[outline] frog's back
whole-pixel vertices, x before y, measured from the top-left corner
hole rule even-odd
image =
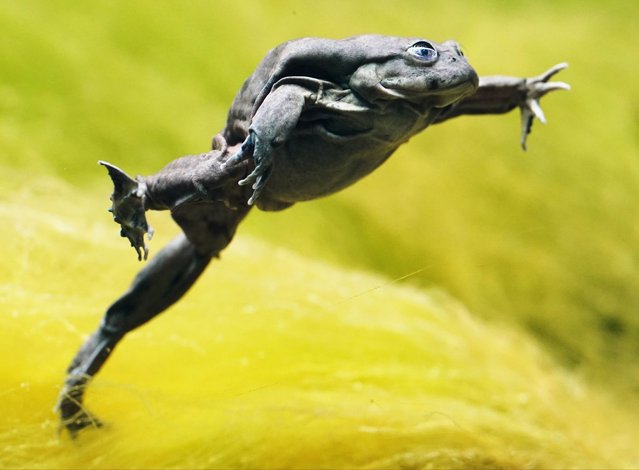
[[[224,136],[230,145],[241,143],[246,139],[252,116],[279,79],[290,76],[303,76],[327,81],[346,88],[351,74],[361,65],[367,61],[380,61],[400,53],[406,42],[406,38],[377,35],[361,35],[343,39],[331,39],[310,37],[291,40],[277,46],[268,52],[252,74],[244,83],[234,100],[229,111]]]
[[[403,143],[434,121],[442,109],[476,88],[476,75],[453,46],[443,46],[447,60],[440,61],[441,67],[431,67],[435,62],[430,59],[421,59],[422,49],[437,54],[430,43],[418,39],[373,35],[365,35],[339,40],[315,38],[305,38],[286,42],[270,51],[247,80],[233,102],[224,135],[230,146],[249,141],[245,148],[259,153],[259,163],[244,182],[253,186],[257,207],[264,209],[281,208],[295,203],[328,195],[347,187],[376,169]],[[277,145],[257,147],[256,140],[272,144],[278,136]],[[248,141],[249,131],[253,137]]]
[[[264,88],[277,64],[279,63],[282,52],[288,43],[284,43],[271,50],[260,63],[256,69],[244,83],[240,90],[235,97],[228,114],[226,127],[224,131],[224,136],[229,145],[234,145],[243,142],[248,135],[248,131],[253,113],[253,108],[259,94]]]

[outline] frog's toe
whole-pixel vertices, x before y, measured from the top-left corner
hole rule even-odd
[[[252,189],[257,189],[257,186],[263,186],[266,182],[266,180],[270,174],[272,163],[270,157],[266,157],[260,159],[251,173],[243,179],[238,182],[239,185],[244,186],[252,185]]]
[[[243,186],[252,185],[253,192],[248,201],[248,205],[253,205],[258,198],[266,184],[270,176],[272,170],[272,166],[270,162],[267,163],[262,160],[256,167],[252,173],[242,180],[237,183]]]
[[[555,75],[568,67],[568,63],[563,62],[555,65],[536,77],[529,79],[528,82],[539,82],[546,83]]]
[[[543,73],[535,77],[530,78],[526,80],[526,97],[520,105],[521,115],[522,130],[520,143],[523,149],[526,150],[526,140],[531,131],[534,118],[545,124],[546,120],[544,113],[539,102],[542,97],[550,92],[558,90],[570,90],[570,85],[564,82],[550,82],[549,80],[556,74],[567,67],[568,63],[561,63],[552,67]]]
[[[140,260],[148,258],[149,248],[145,241],[144,234],[150,240],[153,234],[153,230],[147,222],[145,214],[145,200],[146,186],[141,178],[135,180],[117,167],[101,160],[99,163],[107,168],[114,185],[114,189],[111,196],[112,206],[109,210],[113,215],[113,220],[121,226],[120,235],[128,239],[135,250]]]
[[[271,142],[266,142],[262,139],[257,138],[254,133],[251,133],[252,139],[252,155],[255,166],[252,172],[243,179],[238,182],[239,185],[244,186],[251,185],[254,191],[247,204],[251,205],[256,201],[267,182],[272,172],[273,160]]]
[[[99,428],[104,425],[101,421],[83,407],[80,400],[73,396],[75,392],[72,390],[68,393],[64,393],[61,397],[60,401],[57,406],[57,409],[60,414],[60,426],[59,431],[66,429],[74,439],[81,430],[92,427]]]
[[[100,428],[104,426],[102,422],[92,414],[82,410],[67,419],[62,421],[60,426],[68,431],[71,437],[75,439],[80,431],[89,428]]]
[[[248,137],[244,141],[237,152],[228,158],[223,164],[223,168],[228,168],[241,162],[253,156],[255,145],[255,138],[253,133],[249,133]]]
[[[145,240],[144,235],[148,233],[147,237],[150,240],[153,234],[153,229],[149,227],[145,219],[143,224],[138,225],[132,224],[128,225],[125,223],[120,222],[121,228],[120,234],[122,238],[127,238],[137,254],[139,261],[148,259],[149,247]]]
[[[527,136],[531,133],[532,127],[533,122],[535,115],[531,108],[527,106],[520,106],[521,114],[521,124],[522,128],[520,140],[520,144],[523,150],[527,150]],[[542,122],[546,122],[542,118]]]
[[[273,167],[269,167],[263,173],[258,176],[255,182],[252,186],[253,192],[251,196],[248,201],[248,205],[253,205],[260,195],[270,176]]]

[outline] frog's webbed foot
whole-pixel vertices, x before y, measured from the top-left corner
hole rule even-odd
[[[226,161],[224,165],[225,167],[242,162],[242,161],[252,157],[255,166],[252,172],[237,183],[242,186],[252,185],[253,192],[248,201],[249,206],[254,204],[267,182],[272,172],[273,160],[270,143],[258,137],[255,132],[250,131],[249,135],[242,144],[239,150]]]
[[[526,150],[526,140],[528,135],[531,131],[533,121],[535,117],[543,123],[546,123],[545,116],[539,102],[540,98],[552,91],[559,90],[569,90],[570,86],[564,82],[548,82],[556,74],[567,67],[568,63],[561,63],[552,67],[545,72],[535,77],[529,78],[525,80],[526,95],[524,101],[520,104],[521,116],[522,130],[520,143],[523,149]]]
[[[143,235],[148,234],[149,241],[153,234],[153,229],[148,225],[145,214],[145,195],[146,187],[142,179],[138,179],[137,181],[115,166],[103,161],[98,162],[106,167],[113,182],[114,188],[111,198],[113,206],[108,210],[113,213],[113,218],[121,227],[120,236],[127,237],[138,256],[138,260],[147,259],[149,250]]]
[[[72,438],[76,438],[78,433],[83,429],[92,427],[97,428],[101,428],[103,424],[100,420],[86,410],[81,403],[81,397],[74,389],[70,389],[61,395],[57,408],[60,414],[61,421],[59,431],[66,429]]]

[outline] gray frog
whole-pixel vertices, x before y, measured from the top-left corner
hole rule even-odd
[[[281,210],[296,203],[325,196],[349,186],[381,165],[399,146],[429,126],[463,114],[497,114],[520,108],[522,121],[521,144],[524,148],[534,117],[544,121],[538,99],[550,91],[570,88],[565,83],[548,81],[567,64],[559,64],[539,76],[527,79],[501,76],[479,78],[454,41],[439,43],[419,38],[362,35],[341,40],[304,38],[283,43],[269,52],[241,88],[231,106],[225,128],[214,138],[211,152],[179,158],[154,175],[133,179],[114,166],[102,161],[114,183],[111,212],[140,258],[147,259],[148,247],[143,236],[153,234],[145,219],[145,210],[168,210],[184,232],[156,255],[135,278],[129,289],[108,308],[101,324],[80,349],[70,365],[58,405],[62,425],[74,436],[84,427],[102,425],[82,405],[85,388],[126,333],[148,321],[177,301],[189,288],[215,256],[230,243],[238,225],[254,205],[263,210]]]

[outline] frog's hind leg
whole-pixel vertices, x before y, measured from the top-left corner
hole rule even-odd
[[[85,427],[98,427],[102,424],[83,407],[83,399],[86,388],[90,380],[99,370],[106,361],[117,344],[126,333],[148,321],[171,305],[184,294],[204,270],[215,253],[211,252],[199,252],[196,248],[184,235],[180,235],[153,258],[135,278],[128,291],[109,307],[99,327],[82,346],[68,368],[67,375],[58,406],[63,426],[67,428],[72,436]]]
[[[149,262],[134,279],[128,291],[109,307],[99,327],[82,346],[69,366],[58,406],[62,424],[73,437],[82,429],[88,427],[98,427],[102,424],[83,407],[83,400],[86,388],[92,378],[104,364],[119,341],[130,331],[150,320],[178,300],[194,283],[210,262],[232,239],[237,226],[248,211],[248,207],[233,210],[222,203],[201,203],[183,204],[172,211],[172,215],[184,231]]]

